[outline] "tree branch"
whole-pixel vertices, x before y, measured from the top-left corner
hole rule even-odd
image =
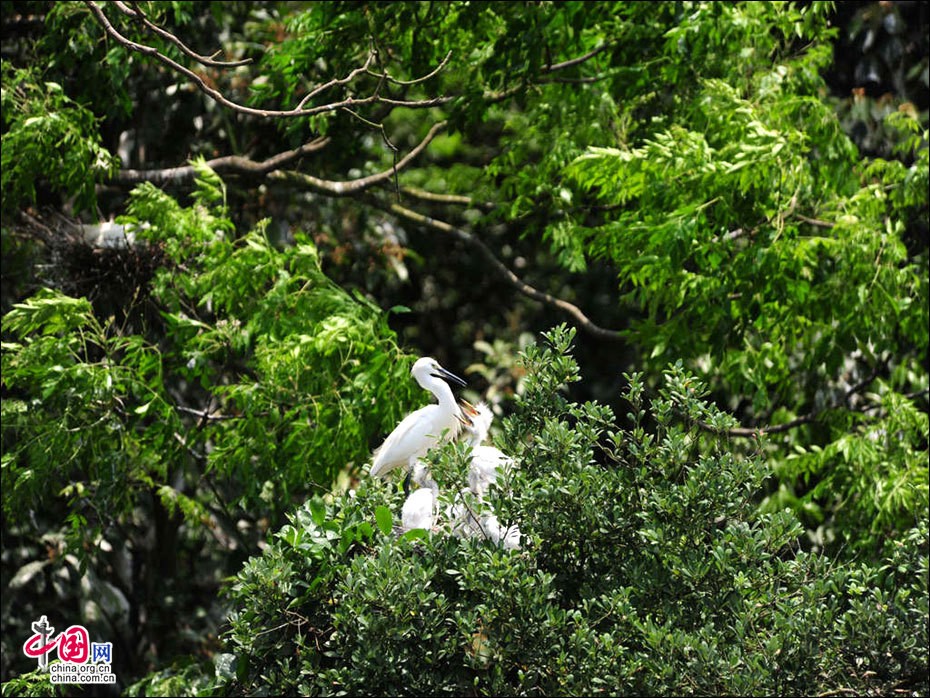
[[[382,79],[399,86],[412,86],[429,80],[443,70],[448,63],[452,55],[451,49],[436,68],[426,75],[410,80],[402,80],[392,77],[385,71],[381,73],[377,73],[371,70],[367,71],[368,75]]]
[[[237,67],[252,63],[252,59],[245,59],[237,61],[217,61],[212,58],[200,55],[195,52],[174,35],[151,22],[142,11],[137,2],[126,4],[117,0],[113,4],[124,14],[139,21],[148,29],[176,46],[186,55],[201,64],[211,67]],[[213,55],[218,55],[219,51]]]
[[[497,207],[495,203],[477,201],[471,197],[462,195],[446,194],[440,194],[413,187],[405,186],[401,188],[401,192],[406,195],[413,198],[433,203],[453,205],[461,205],[480,208],[487,210],[492,210]]]
[[[704,422],[697,423],[704,430],[723,435],[734,437],[760,437],[764,435],[782,433],[803,425],[815,422],[818,416],[828,410],[843,407],[852,411],[863,413],[876,409],[879,405],[867,405],[857,410],[850,405],[850,398],[866,389],[878,376],[885,365],[879,362],[872,370],[868,376],[849,388],[843,395],[842,399],[834,400],[831,404],[807,413],[785,423],[772,426],[749,427],[740,427],[724,430],[716,429]],[[908,399],[914,399],[927,394],[930,390],[925,389],[902,395]]]
[[[347,77],[333,80],[315,88],[292,109],[282,110],[271,110],[254,108],[239,104],[227,98],[218,90],[208,85],[201,76],[160,52],[157,48],[136,42],[126,37],[117,30],[95,0],[84,0],[84,4],[88,7],[96,20],[104,29],[107,35],[128,49],[159,61],[173,71],[185,76],[195,84],[199,90],[218,103],[239,113],[266,118],[283,118],[309,116],[365,105],[379,103],[416,109],[433,107],[444,103],[444,98],[436,98],[420,100],[405,100],[382,97],[377,91],[367,97],[357,98],[352,97],[312,107],[305,107],[308,101],[327,89],[339,85],[344,85],[360,74],[367,72],[375,54],[370,54],[364,65],[350,72]],[[175,38],[171,42],[181,46],[181,41]]]
[[[557,309],[571,316],[580,327],[590,334],[601,339],[618,340],[622,338],[622,332],[600,327],[591,321],[580,308],[569,302],[538,290],[521,279],[496,257],[494,253],[477,237],[462,229],[440,220],[421,214],[396,203],[387,204],[373,197],[366,197],[365,201],[373,206],[409,221],[452,236],[466,243],[480,252],[493,270],[519,292],[531,299]]]
[[[606,43],[593,50],[583,55],[557,64],[545,66],[543,70],[548,73],[554,72],[583,63],[609,47],[610,43]]]
[[[206,161],[207,165],[216,172],[235,172],[253,175],[264,175],[280,168],[295,159],[321,150],[330,143],[330,137],[320,137],[291,150],[280,153],[262,161],[255,161],[246,157],[234,155],[221,157]],[[146,181],[157,184],[178,183],[192,179],[196,174],[193,166],[188,165],[170,168],[150,170],[120,170],[112,180],[119,184],[131,185]]]
[[[813,226],[817,227],[828,228],[834,228],[834,223],[817,219],[811,218],[798,213],[793,213],[794,217],[801,221]]]
[[[598,76],[581,77],[575,78],[558,76],[550,78],[543,78],[539,80],[540,83],[545,84],[554,83],[577,84],[593,84],[605,79],[610,76],[604,75]]]
[[[746,438],[760,437],[767,434],[775,434],[788,431],[802,425],[814,422],[816,418],[823,410],[815,410],[807,414],[785,423],[772,426],[750,427],[739,427],[723,430],[717,429],[704,422],[698,422],[699,427],[707,431],[728,436]]]
[[[299,184],[325,195],[339,197],[355,195],[372,186],[390,178],[405,167],[425,149],[439,131],[446,127],[447,122],[443,121],[435,124],[419,144],[391,168],[369,176],[349,181],[339,181],[325,180],[302,173],[293,171],[277,171],[269,173],[270,178]]]
[[[196,416],[200,419],[198,428],[202,428],[206,421],[219,421],[243,418],[241,416],[233,415],[227,415],[213,412],[209,410],[198,410],[177,404],[174,409]]]

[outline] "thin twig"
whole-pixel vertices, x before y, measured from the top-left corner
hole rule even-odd
[[[600,327],[590,320],[581,309],[569,302],[538,290],[521,279],[496,257],[494,253],[479,238],[464,230],[448,223],[419,213],[395,203],[387,204],[373,197],[364,199],[371,205],[418,224],[453,236],[475,248],[481,253],[494,271],[522,294],[534,300],[558,309],[572,317],[579,326],[593,336],[603,339],[620,340],[623,336],[621,332]]]
[[[364,64],[359,68],[353,69],[345,78],[336,78],[315,88],[302,98],[295,109],[303,109],[307,102],[321,93],[335,86],[343,85],[347,84],[360,74],[367,72],[368,68],[376,55],[370,52]]]
[[[558,76],[550,78],[541,78],[538,83],[545,84],[554,83],[577,84],[591,84],[596,83],[608,78],[610,76],[604,75],[599,76],[577,77],[578,78],[570,77]]]
[[[354,195],[383,181],[388,180],[420,154],[433,139],[437,133],[445,127],[447,122],[443,121],[434,124],[424,139],[403,158],[390,168],[381,172],[358,179],[346,181],[339,181],[325,180],[299,172],[291,171],[276,171],[269,174],[269,178],[293,182],[327,195],[339,197]]]
[[[383,123],[376,123],[364,118],[351,109],[345,108],[347,109],[342,110],[348,113],[362,123],[380,132],[382,139],[392,152],[397,153],[398,149],[390,140],[388,137]]]
[[[749,438],[785,432],[807,423],[812,423],[823,410],[815,410],[811,412],[788,422],[782,424],[771,426],[749,427],[739,427],[728,429],[718,429],[704,422],[698,422],[698,424],[703,430],[729,436]]]
[[[417,109],[428,108],[445,103],[445,98],[436,98],[420,100],[402,100],[385,98],[375,94],[360,98],[349,97],[341,100],[312,107],[306,107],[307,100],[334,85],[344,84],[357,75],[367,70],[372,59],[370,55],[363,67],[353,70],[348,77],[333,80],[316,88],[301,100],[296,108],[284,110],[271,110],[248,107],[234,102],[226,97],[218,90],[207,84],[203,77],[165,55],[154,47],[136,42],[124,36],[114,27],[98,4],[92,0],[83,0],[106,33],[121,45],[130,50],[155,59],[175,72],[185,76],[195,84],[198,89],[218,103],[239,113],[266,118],[283,118],[309,116],[365,105],[380,103]]]
[[[175,405],[176,409],[183,412],[199,417],[201,421],[201,428],[205,421],[218,421],[236,419],[241,417],[234,415],[227,415],[215,413],[209,410],[198,410],[184,406],[179,405]]]
[[[752,438],[770,434],[782,433],[803,425],[815,422],[822,413],[845,406],[850,410],[857,411],[864,414],[880,407],[880,405],[867,405],[855,410],[849,406],[849,400],[853,395],[861,392],[873,382],[880,372],[882,365],[878,364],[873,370],[869,376],[858,383],[845,392],[843,398],[825,407],[813,410],[785,423],[771,426],[749,427],[739,427],[728,429],[717,429],[704,422],[698,422],[698,426],[705,430],[727,436]],[[905,394],[901,397],[908,399],[915,399],[930,393],[930,388]]]
[[[544,72],[554,72],[583,63],[609,47],[610,43],[606,43],[582,56],[567,60],[560,63],[544,67]]]
[[[461,205],[482,208],[488,210],[496,208],[495,204],[491,202],[479,202],[468,196],[451,194],[439,194],[414,187],[406,186],[401,188],[401,192],[405,195],[417,199],[433,203],[453,205]]]
[[[793,213],[794,217],[808,224],[816,227],[829,228],[833,228],[835,224],[831,222],[818,219],[811,218],[798,213]]]
[[[226,68],[247,65],[253,63],[251,58],[236,61],[217,61],[210,57],[203,56],[195,52],[174,35],[151,22],[143,12],[136,2],[129,3],[130,7],[118,0],[113,4],[123,13],[132,18],[140,20],[145,27],[176,46],[186,55],[204,66]]]
[[[448,63],[452,55],[451,49],[436,68],[429,73],[421,77],[410,80],[402,80],[392,77],[385,71],[382,73],[377,73],[373,71],[366,71],[370,76],[380,78],[395,85],[402,86],[412,86],[429,80],[443,70]]]

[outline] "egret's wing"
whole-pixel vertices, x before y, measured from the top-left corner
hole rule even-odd
[[[373,453],[374,457],[370,473],[374,477],[382,477],[395,468],[402,465],[406,466],[409,459],[409,455],[404,456],[397,447],[419,422],[419,414],[422,410],[417,410],[404,418],[379,447],[375,449]]]
[[[397,467],[408,468],[411,459],[422,456],[431,448],[457,435],[462,426],[454,414],[446,414],[438,404],[431,404],[417,410],[403,419],[380,447],[375,450],[370,475],[378,477],[382,477]]]
[[[446,422],[437,405],[433,404],[422,408],[405,417],[379,448],[375,450],[370,474],[377,477],[382,477],[397,467],[408,468],[411,458],[421,456],[445,438],[453,437],[457,430],[458,422],[454,417],[449,417]]]

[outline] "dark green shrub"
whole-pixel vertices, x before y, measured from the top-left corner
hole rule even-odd
[[[274,537],[264,555],[250,560],[231,589],[236,607],[222,664],[235,667],[220,689],[234,693],[515,695],[814,694],[839,690],[856,692],[927,691],[927,520],[923,520],[903,539],[892,544],[893,554],[882,567],[841,564],[797,550],[802,528],[788,511],[758,514],[756,498],[766,474],[760,458],[739,459],[701,423],[725,427],[730,419],[702,401],[704,387],[678,367],[670,368],[656,397],[647,406],[640,376],[627,376],[631,429],[618,431],[608,408],[569,402],[559,387],[580,377],[569,352],[572,333],[560,327],[547,335],[547,347],[532,346],[524,354],[528,387],[498,441],[521,465],[490,500],[502,522],[519,522],[524,537],[521,551],[505,551],[482,539],[455,539],[444,529],[393,534],[387,513],[400,511],[401,492],[364,478],[356,491],[306,503]],[[434,470],[447,502],[462,480],[463,448],[452,444],[440,455]]]

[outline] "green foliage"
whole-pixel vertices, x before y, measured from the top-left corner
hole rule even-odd
[[[4,315],[3,330],[17,340],[3,344],[3,383],[14,397],[3,401],[4,512],[15,519],[44,502],[50,490],[72,502],[69,518],[75,529],[85,524],[88,511],[79,504],[86,501],[99,512],[127,511],[131,505],[130,493],[155,477],[165,477],[166,461],[178,455],[170,435],[177,425],[158,380],[158,354],[138,339],[109,336],[106,327],[96,319],[86,299],[73,299],[45,289]],[[149,418],[145,414],[154,404],[162,422],[142,439],[137,438]],[[97,524],[109,517],[93,516]]]
[[[5,693],[49,690],[20,652],[25,627],[52,602],[74,622],[90,622],[94,605],[124,595],[128,620],[98,617],[93,634],[125,640],[115,672],[134,694],[399,692],[475,694],[926,692],[928,175],[925,17],[905,4],[624,2],[494,3],[101,3],[114,28],[180,62],[236,103],[277,110],[359,100],[308,118],[266,119],[221,107],[184,76],[108,37],[84,2],[3,3],[3,445],[4,633],[0,675]],[[391,327],[407,345],[473,375],[467,399],[485,398],[499,415],[493,438],[521,464],[479,507],[522,527],[522,551],[450,537],[448,527],[393,536],[401,494],[366,481],[342,494],[378,442],[406,412],[425,401]],[[576,304],[601,326],[620,330],[617,344],[586,336],[573,359],[568,331],[550,332],[545,349],[523,339],[561,320],[559,304],[522,299],[476,250],[475,239],[532,286]],[[384,185],[339,198],[300,188],[284,169],[342,182],[391,169],[441,119],[445,130]],[[460,505],[467,453],[459,443],[430,456],[445,507]],[[114,216],[134,233],[131,247],[103,250],[83,243],[76,225]],[[471,234],[471,245],[393,216],[397,204]],[[232,67],[199,63],[129,13],[139,10],[198,54],[251,64]],[[875,55],[894,73],[874,96],[858,89]],[[217,589],[272,530],[267,552],[242,568],[229,599],[217,599]],[[325,134],[326,148],[283,162],[275,156]],[[236,607],[223,653],[215,637],[231,599]],[[848,35],[862,50],[849,60],[834,52]],[[198,175],[192,187],[174,168],[188,162]],[[223,159],[222,180],[201,157]],[[115,178],[116,152],[131,172]],[[277,172],[245,167],[278,161]]]
[[[564,266],[582,270],[591,261],[608,261],[616,270],[623,299],[633,314],[627,335],[640,349],[643,365],[653,377],[668,363],[681,360],[711,385],[720,400],[742,408],[742,420],[773,427],[805,414],[820,415],[818,429],[800,429],[770,456],[787,493],[821,518],[831,517],[830,532],[856,548],[877,549],[886,533],[905,526],[927,505],[926,471],[927,409],[903,397],[926,393],[928,250],[910,243],[913,226],[927,225],[927,132],[906,109],[889,120],[904,135],[899,147],[914,164],[883,160],[861,161],[830,106],[817,95],[823,86],[817,72],[827,65],[826,27],[816,7],[769,12],[761,2],[737,5],[703,4],[667,35],[666,51],[687,51],[700,68],[667,111],[610,147],[591,146],[563,169],[569,200],[592,200],[610,211],[594,223],[584,210],[551,225],[547,234]],[[888,403],[908,404],[910,426],[900,432]],[[866,444],[867,433],[894,433],[896,442]],[[795,448],[805,454],[806,469],[789,455]],[[794,37],[816,42],[795,52]],[[769,31],[754,31],[764,14]]]
[[[31,672],[23,674],[2,684],[2,696],[56,696],[61,695],[62,689],[51,683],[50,676],[45,670],[37,669]]]
[[[892,686],[926,690],[927,519],[896,544],[884,566],[844,565],[797,550],[798,524],[788,511],[758,514],[753,499],[767,474],[763,460],[735,455],[729,445],[697,424],[731,425],[733,420],[705,401],[706,389],[680,366],[669,370],[650,404],[640,375],[627,376],[631,431],[615,430],[610,409],[593,403],[579,405],[567,400],[558,388],[580,377],[569,350],[573,333],[560,327],[546,335],[547,347],[532,346],[525,351],[526,391],[516,415],[505,420],[503,441],[520,464],[510,483],[491,499],[494,510],[507,522],[518,522],[525,537],[522,551],[507,551],[483,540],[450,537],[447,521],[425,536],[392,536],[380,523],[385,503],[397,511],[399,495],[366,478],[356,490],[305,502],[262,554],[248,562],[230,589],[236,605],[222,661],[237,669],[222,690],[244,695],[256,693],[436,695],[749,694],[887,691]],[[450,444],[438,459],[436,472],[443,492],[451,489],[460,449]],[[893,660],[879,665],[883,651]]]
[[[232,242],[223,233],[224,226],[203,208],[203,201],[222,201],[219,183],[200,179],[199,205],[181,210],[150,184],[135,191],[126,221],[146,221],[150,226],[140,235],[164,246],[170,258],[187,269],[165,267],[154,281],[156,292],[166,309],[164,318],[170,330],[165,356],[174,369],[211,392],[224,412],[237,415],[235,419],[218,420],[202,428],[203,441],[217,444],[207,458],[207,468],[244,484],[243,494],[254,497],[271,486],[275,502],[286,502],[290,492],[300,492],[311,482],[326,484],[348,465],[359,465],[369,457],[368,436],[387,432],[414,395],[408,379],[409,363],[388,340],[390,332],[380,311],[361,296],[350,296],[322,275],[316,249],[309,240],[299,236],[296,245],[278,250],[266,238],[263,226]],[[391,401],[383,385],[397,385]],[[177,237],[179,227],[188,233]]]
[[[54,82],[42,82],[37,70],[15,69],[5,61],[2,65],[2,169],[3,209],[4,215],[35,202],[37,181],[44,180],[54,190],[74,197],[76,208],[91,209],[95,202],[94,184],[115,171],[117,161],[101,144],[95,117],[91,111],[69,99],[60,85]]]
[[[368,435],[387,431],[410,396],[407,363],[394,347],[382,315],[365,300],[345,294],[321,273],[315,248],[307,239],[286,250],[275,249],[259,229],[234,241],[230,222],[209,205],[222,202],[222,184],[213,173],[203,173],[193,207],[184,208],[149,184],[135,190],[125,223],[137,227],[140,238],[164,249],[170,262],[154,278],[152,296],[162,309],[167,334],[157,346],[140,335],[124,335],[114,323],[97,320],[88,301],[43,290],[5,315],[3,329],[15,339],[4,344],[4,383],[19,398],[4,402],[4,469],[12,485],[4,490],[4,505],[12,515],[29,510],[54,481],[64,486],[74,505],[82,501],[112,513],[129,511],[134,491],[154,487],[169,511],[178,508],[196,522],[207,518],[202,505],[166,482],[169,472],[188,472],[193,484],[206,473],[230,486],[245,507],[279,513],[292,494],[304,492],[312,482],[327,483],[348,464],[362,462],[369,456]],[[168,393],[179,380],[192,382],[212,395],[212,413],[192,417]],[[380,387],[393,382],[399,389],[392,401]]]
[[[202,170],[192,205],[186,208],[149,184],[134,191],[124,223],[137,232],[136,253],[164,256],[150,287],[139,289],[130,309],[147,304],[158,309],[153,323],[98,317],[91,302],[46,289],[17,304],[3,318],[3,518],[20,536],[29,530],[38,511],[51,535],[64,534],[63,548],[56,549],[55,570],[72,554],[80,558],[80,574],[113,575],[110,551],[145,547],[151,554],[137,557],[138,573],[156,576],[172,589],[178,562],[188,556],[193,565],[209,535],[220,535],[245,554],[266,527],[280,522],[294,499],[331,484],[338,473],[358,467],[370,456],[369,440],[387,432],[421,395],[409,379],[410,362],[398,349],[383,314],[362,296],[346,294],[322,274],[316,249],[307,238],[284,250],[272,246],[260,227],[238,238],[222,207],[224,186],[214,173]],[[201,395],[205,409],[187,404],[183,394]],[[120,578],[121,593],[130,594],[132,581]],[[149,586],[139,579],[136,594]]]

